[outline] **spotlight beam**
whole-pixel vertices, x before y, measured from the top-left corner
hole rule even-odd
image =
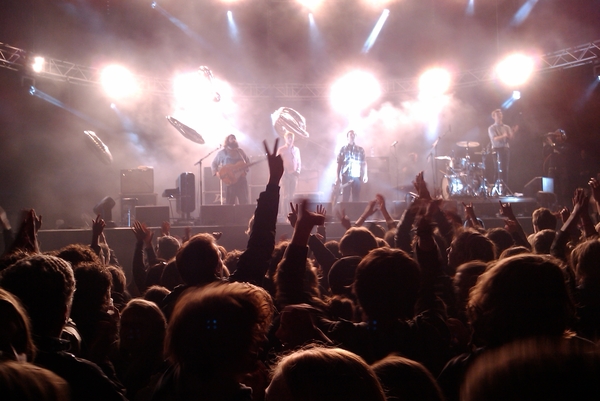
[[[371,32],[364,45],[362,50],[362,54],[363,53],[367,54],[374,44],[386,21],[390,13],[388,9],[384,9],[379,19]]]
[[[109,129],[106,125],[100,122],[95,120],[83,113],[77,110],[66,105],[59,100],[47,94],[32,86],[29,91],[30,94],[67,111],[72,114],[93,125],[105,130]]]
[[[467,16],[472,16],[475,14],[475,10],[474,1],[476,0],[468,0],[468,3],[466,8],[465,13]]]
[[[196,33],[190,29],[187,25],[177,18],[169,13],[163,8],[154,1],[151,5],[152,8],[156,10],[165,17],[178,28],[187,35],[191,38],[205,47],[210,48],[210,47],[206,40]]]
[[[510,26],[517,26],[521,24],[526,20],[538,1],[539,0],[527,0],[520,8],[514,16],[511,22]]]

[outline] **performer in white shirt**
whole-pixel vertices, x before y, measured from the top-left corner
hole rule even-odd
[[[282,157],[284,165],[284,174],[282,178],[283,207],[279,210],[285,211],[290,202],[293,202],[293,198],[295,193],[301,169],[301,158],[299,149],[294,144],[295,135],[292,132],[288,131],[284,134],[285,144],[277,150],[277,154]]]

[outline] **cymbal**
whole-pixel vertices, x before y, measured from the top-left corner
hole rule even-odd
[[[451,157],[447,156],[437,156],[433,159],[440,160],[446,160],[450,161],[451,159]]]
[[[458,146],[467,148],[476,147],[480,146],[480,143],[473,141],[460,141],[455,144]]]
[[[190,140],[199,144],[204,144],[205,142],[203,138],[200,134],[190,127],[182,123],[178,120],[170,116],[166,116],[166,119],[186,138]]]

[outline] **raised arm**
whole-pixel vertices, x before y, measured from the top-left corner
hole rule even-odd
[[[268,147],[266,141],[264,142],[269,168],[269,180],[265,190],[260,194],[254,216],[254,222],[250,234],[246,250],[240,256],[238,263],[238,268],[230,277],[230,281],[249,282],[260,286],[268,268],[268,263],[274,248],[279,200],[279,184],[284,171],[282,158],[276,154],[279,139],[276,138],[272,153]]]
[[[503,203],[499,201],[500,208],[499,212],[501,216],[505,218],[505,229],[510,233],[514,240],[516,245],[523,246],[527,248],[531,249],[531,245],[527,239],[527,235],[520,224],[513,211],[510,203]]]

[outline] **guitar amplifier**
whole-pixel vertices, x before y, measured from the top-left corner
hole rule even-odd
[[[120,171],[121,189],[121,193],[126,194],[131,194],[154,193],[154,171],[152,167],[142,167],[135,169],[125,169]]]

